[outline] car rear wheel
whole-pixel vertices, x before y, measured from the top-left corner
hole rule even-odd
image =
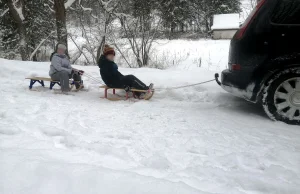
[[[280,73],[273,77],[273,78],[264,89],[263,102],[263,106],[265,111],[271,119],[285,122],[291,124],[300,125],[300,69],[289,69]]]

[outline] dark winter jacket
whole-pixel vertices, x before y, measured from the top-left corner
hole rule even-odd
[[[117,64],[112,61],[110,61],[103,55],[102,55],[99,60],[98,65],[100,69],[100,72],[102,79],[105,83],[107,85],[110,87],[123,87],[123,85],[121,81],[121,78],[124,76],[118,71],[118,67]]]

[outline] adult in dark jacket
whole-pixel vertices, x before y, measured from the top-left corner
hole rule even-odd
[[[133,75],[123,75],[118,71],[118,67],[116,63],[114,62],[115,52],[113,48],[107,45],[106,44],[104,50],[99,60],[98,65],[100,69],[100,72],[102,79],[108,87],[115,88],[123,88],[126,90],[130,90],[130,88],[133,88],[143,90],[148,90],[149,86],[146,85],[141,81]]]
[[[83,74],[83,71],[72,68],[68,56],[65,54],[66,50],[66,46],[62,44],[58,44],[55,52],[52,54],[50,59],[51,61],[50,69],[49,74],[52,80],[55,80],[60,81],[61,87],[62,92],[66,92],[70,91],[69,78],[73,78],[75,82],[76,89],[80,89],[84,86],[80,84],[81,82],[81,74]]]

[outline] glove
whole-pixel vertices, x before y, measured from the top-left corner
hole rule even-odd
[[[79,70],[78,72],[81,76],[82,74],[83,76],[84,72],[83,70]]]
[[[126,93],[130,92],[131,90],[132,89],[128,86],[125,86],[124,91],[125,89]]]

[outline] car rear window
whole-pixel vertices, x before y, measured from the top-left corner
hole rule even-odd
[[[271,21],[276,24],[287,24],[285,25],[292,24],[300,24],[300,0],[278,0],[274,10],[271,16]]]

